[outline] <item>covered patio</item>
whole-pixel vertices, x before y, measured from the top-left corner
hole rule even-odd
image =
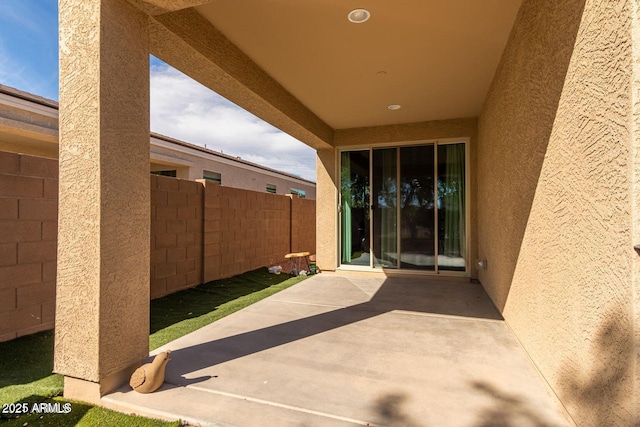
[[[573,424],[479,284],[461,280],[360,276],[323,273],[154,351],[170,349],[172,358],[167,367],[165,385],[157,392],[147,395],[138,394],[125,387],[102,398],[102,405],[126,412],[166,418],[203,426],[408,426],[568,426]]]
[[[149,214],[149,57],[150,53],[314,149],[317,154],[317,263],[321,271],[344,271],[350,262],[377,274],[368,285],[346,276],[328,284],[345,301],[315,296],[286,304],[277,298],[296,297],[294,289],[204,331],[212,335],[178,343],[168,393],[216,393],[217,398],[272,409],[261,400],[361,421],[384,422],[386,403],[403,401],[412,422],[436,422],[458,415],[473,423],[486,409],[491,416],[503,417],[505,408],[522,407],[523,397],[547,395],[531,381],[539,381],[522,348],[576,423],[582,426],[637,426],[640,407],[640,258],[634,248],[640,241],[640,13],[636,0],[407,0],[390,2],[377,0],[60,0],[60,140],[55,372],[65,375],[65,397],[96,403],[123,384],[148,353],[150,229]],[[266,363],[282,375],[261,380],[265,388],[292,369],[310,384],[324,379],[319,357],[341,339],[343,350],[325,363],[342,376],[359,372],[364,382],[356,402],[333,387],[348,378],[318,384],[318,399],[296,402],[305,387],[281,386],[292,395],[284,400],[277,387],[264,394],[254,380],[235,367],[231,384],[219,369],[293,348]],[[442,286],[387,285],[385,269],[415,269],[425,283],[445,275],[478,280],[482,286],[450,282],[442,291],[451,297],[433,306],[430,293]],[[246,346],[226,350],[211,362],[197,359],[220,345],[242,342],[244,337],[256,338]],[[498,371],[521,361],[525,373],[513,384]],[[384,355],[369,378],[367,365],[358,364],[361,347],[367,355]],[[374,381],[391,377],[401,391],[390,391]],[[458,202],[445,208],[437,194],[455,194]],[[473,415],[458,410],[468,392]],[[398,194],[410,182],[416,197]],[[473,296],[480,296],[487,311],[479,312]],[[173,387],[195,378],[212,376],[180,388]],[[407,373],[421,375],[418,387]],[[408,318],[423,324],[403,327]],[[313,278],[300,289],[326,279]],[[441,167],[444,156],[457,159]],[[253,396],[249,403],[233,396]],[[217,255],[204,248],[204,257]]]

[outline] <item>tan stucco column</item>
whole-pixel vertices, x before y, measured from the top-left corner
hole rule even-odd
[[[65,397],[92,402],[127,380],[132,368],[148,355],[149,311],[150,194],[149,187],[149,70],[148,25],[146,16],[123,0],[60,0],[59,5],[60,61],[60,179],[55,361],[54,371],[65,376]]]
[[[337,171],[337,150],[334,148],[318,149],[316,159],[317,188],[316,199],[316,251],[317,263],[320,270],[329,271],[335,270],[337,266],[338,243],[337,238],[337,197],[339,177]]]

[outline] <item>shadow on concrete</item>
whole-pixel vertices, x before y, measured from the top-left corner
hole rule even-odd
[[[483,319],[502,320],[501,316],[493,305],[479,283],[459,283],[430,281],[414,279],[404,280],[388,278],[369,301],[299,319],[172,351],[172,359],[184,361],[180,366],[187,367],[192,372],[273,348],[371,318],[395,310]],[[174,375],[183,377],[189,372],[180,372],[173,371]]]
[[[491,399],[491,405],[485,408],[480,412],[479,419],[474,427],[519,427],[523,426],[532,427],[550,427],[555,425],[542,418],[533,406],[519,397],[500,390],[500,389],[486,382],[474,382],[470,384],[473,389]]]
[[[379,419],[378,424],[399,427],[424,427],[426,423],[416,421],[405,411],[404,407],[407,396],[401,393],[389,393],[377,399],[373,410]]]
[[[639,396],[634,396],[634,364],[638,355],[634,352],[637,347],[633,334],[633,326],[630,320],[616,319],[610,313],[609,320],[602,325],[595,338],[588,358],[573,358],[567,361],[561,374],[560,395],[568,410],[578,425],[607,426],[640,426],[640,414],[636,413],[636,400]],[[591,363],[579,363],[586,359]]]

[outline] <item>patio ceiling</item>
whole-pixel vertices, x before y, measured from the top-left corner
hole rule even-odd
[[[334,129],[354,128],[478,116],[522,0],[359,0],[219,0],[196,6],[195,10],[216,28],[270,76],[321,120]],[[366,8],[372,15],[367,22],[359,24],[349,23],[347,13],[355,8]],[[386,107],[397,103],[403,108],[393,111]]]

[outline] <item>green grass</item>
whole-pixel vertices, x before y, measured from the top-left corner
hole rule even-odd
[[[52,397],[61,393],[63,384],[62,377],[58,375],[51,375],[53,368],[53,331],[46,331],[36,334],[23,337],[7,342],[0,343],[0,403],[16,402],[29,396],[34,395],[45,397]]]
[[[69,405],[69,413],[41,413],[33,412],[26,414],[10,416],[0,415],[0,425],[10,427],[36,426],[41,427],[53,427],[76,426],[87,427],[106,426],[141,427],[179,427],[181,422],[168,422],[136,416],[128,415],[83,403],[72,401],[58,397],[50,398],[34,395],[20,400],[21,405],[25,403],[30,409],[35,404],[39,405],[43,403],[58,404],[58,410],[63,411],[65,403]]]
[[[53,331],[45,331],[32,335],[23,337],[7,342],[0,343],[0,425],[9,427],[36,426],[87,426],[170,427],[179,427],[181,422],[170,423],[139,417],[133,417],[106,409],[64,399],[59,396],[64,388],[62,375],[52,374],[54,340]],[[26,403],[30,413],[34,404],[49,403],[63,405],[69,402],[71,411],[66,414],[37,413],[17,414],[14,409],[12,414],[2,414],[2,404]]]
[[[285,274],[276,275],[268,273],[267,268],[261,268],[241,275],[215,281],[187,290],[151,301],[151,320],[150,349],[152,350],[254,303],[302,281],[306,277],[290,277]]]
[[[62,376],[51,373],[53,369],[53,354],[54,342],[53,331],[46,331],[7,342],[0,343],[0,404],[11,403],[27,403],[30,409],[36,403],[70,403],[72,411],[67,414],[44,414],[32,413],[12,416],[0,413],[0,425],[5,426],[67,426],[128,426],[133,427],[180,426],[179,422],[170,423],[139,417],[135,417],[77,402],[62,399],[63,383]],[[230,278],[212,282],[151,301],[150,350],[158,347],[302,281],[305,277],[290,278],[287,274],[271,275],[263,268]]]

